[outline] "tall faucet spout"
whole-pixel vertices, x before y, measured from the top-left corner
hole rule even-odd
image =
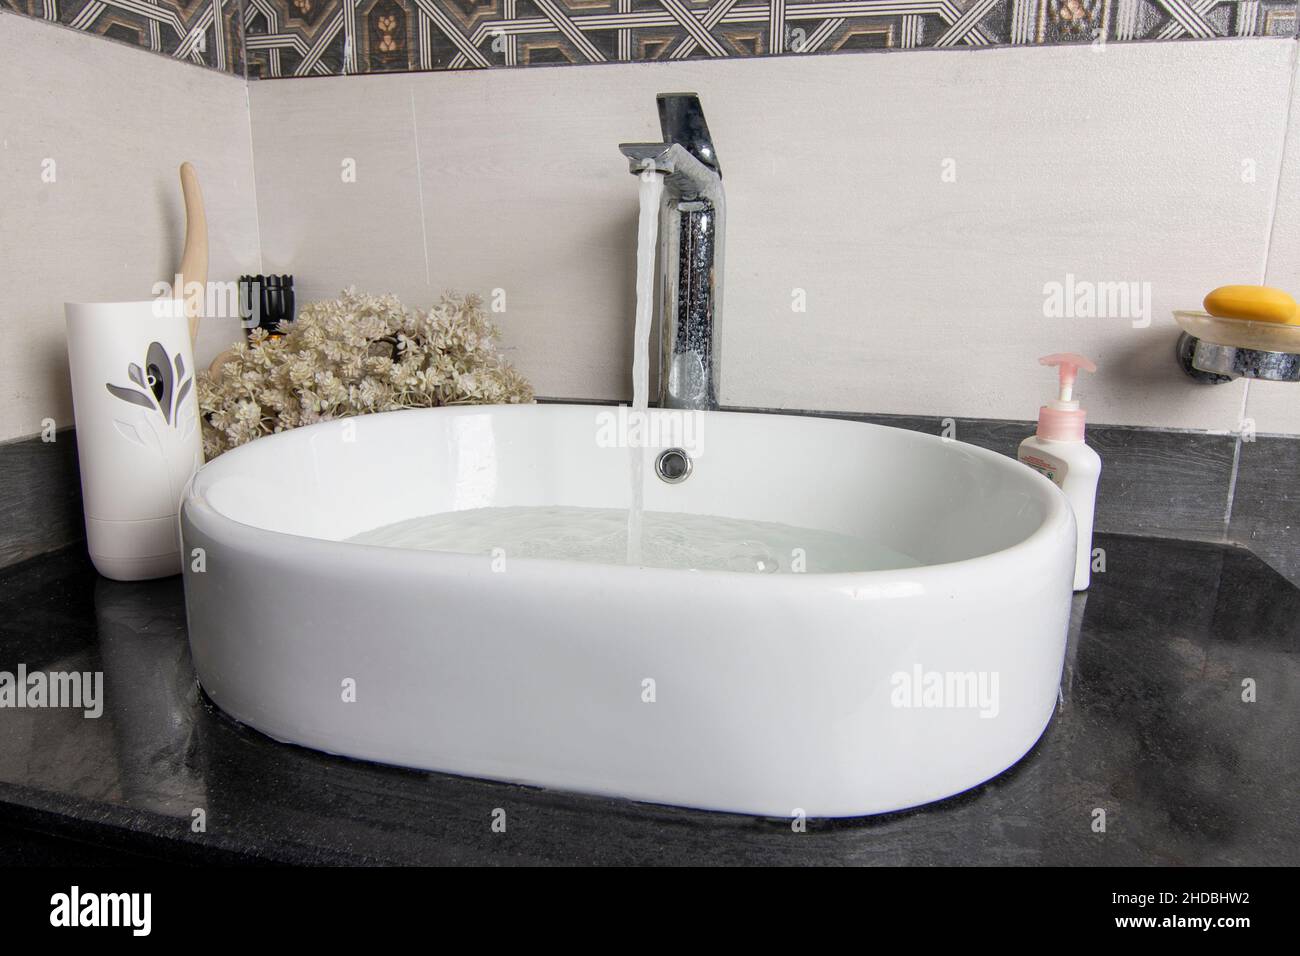
[[[694,157],[721,177],[721,169],[698,95],[694,93],[660,93],[656,97],[662,135],[666,141],[680,144]]]
[[[619,148],[628,159],[630,172],[639,176],[650,170],[663,175],[665,187],[660,210],[660,237],[656,270],[659,299],[660,354],[658,399],[660,407],[709,410],[718,408],[720,377],[720,328],[725,205],[720,168],[699,100],[695,93],[661,94],[657,98],[663,143],[623,143]]]
[[[621,144],[619,148],[628,158],[630,171],[636,175],[651,170],[665,175],[665,188],[676,198],[692,198],[709,197],[720,193],[721,181],[717,172],[699,160],[678,142],[638,143]]]

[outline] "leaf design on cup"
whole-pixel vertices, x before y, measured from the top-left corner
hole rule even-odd
[[[130,389],[106,383],[107,390],[116,397],[123,400],[143,407],[152,411],[156,408],[152,400],[143,393]]]
[[[173,358],[160,343],[155,341],[149,344],[143,368],[135,363],[129,363],[127,369],[128,379],[139,388],[124,387],[106,383],[106,389],[116,398],[161,414],[167,424],[176,426],[176,415],[183,401],[191,390],[193,379],[185,376],[185,364],[179,353]]]
[[[146,359],[147,380],[151,391],[166,421],[170,424],[172,417],[173,387],[173,370],[170,357],[160,343],[155,341],[150,344]]]

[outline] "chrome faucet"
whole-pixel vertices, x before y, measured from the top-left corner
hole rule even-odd
[[[664,190],[659,219],[660,242],[657,255],[660,337],[658,398],[660,407],[711,410],[718,409],[721,310],[723,277],[724,197],[720,168],[698,96],[693,93],[663,93],[656,96],[663,142],[620,144],[633,174],[641,175],[653,171],[664,175]]]

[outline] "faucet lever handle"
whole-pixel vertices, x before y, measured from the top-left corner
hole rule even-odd
[[[698,94],[688,93],[659,93],[656,98],[662,134],[666,142],[679,144],[697,159],[721,177],[720,167]]]

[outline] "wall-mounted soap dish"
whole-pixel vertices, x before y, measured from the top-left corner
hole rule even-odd
[[[1300,326],[1217,317],[1201,311],[1175,311],[1174,316],[1182,331],[1176,348],[1179,364],[1189,376],[1201,383],[1218,384],[1242,377],[1278,381],[1300,381]]]

